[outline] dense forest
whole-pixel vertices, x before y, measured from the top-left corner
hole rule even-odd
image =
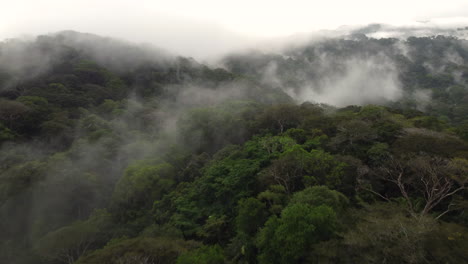
[[[465,263],[468,258],[468,201],[468,41],[448,36],[396,38],[371,38],[359,33],[338,37],[318,39],[269,52],[256,50],[230,54],[214,65],[208,65],[149,46],[132,44],[88,34],[66,31],[29,40],[12,39],[0,43],[0,262],[15,264],[54,264],[257,263]]]

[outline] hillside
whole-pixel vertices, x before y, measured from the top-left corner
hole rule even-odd
[[[65,31],[28,40],[9,40],[0,43],[0,238],[0,259],[6,263],[30,264],[53,263],[341,263],[463,263],[468,257],[467,185],[468,181],[468,41],[447,36],[395,38],[372,38],[360,33],[290,45],[274,52],[254,51],[227,55],[214,67],[147,45],[139,45],[89,34]]]
[[[285,48],[275,53],[266,53],[258,51],[236,54],[226,57],[223,62],[227,69],[234,73],[251,77],[281,88],[300,101],[313,101],[344,106],[355,104],[379,103],[399,108],[417,109],[439,117],[443,120],[457,124],[463,122],[468,114],[468,70],[466,62],[468,58],[468,40],[448,36],[410,37],[406,39],[388,38],[373,39],[363,34],[355,33],[342,38],[324,38]]]

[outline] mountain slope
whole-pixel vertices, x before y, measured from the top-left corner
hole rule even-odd
[[[257,52],[227,56],[224,60],[225,69],[215,68],[159,50],[77,32],[63,32],[29,41],[12,40],[0,44],[0,235],[0,259],[6,263],[30,264],[91,263],[451,263],[461,263],[468,257],[465,249],[468,241],[466,209],[468,164],[467,78],[465,41],[447,37],[395,39],[372,39],[361,35],[326,40],[292,48],[277,54]]]
[[[356,104],[378,103],[399,107],[422,110],[456,124],[462,122],[468,114],[467,110],[468,96],[468,41],[447,36],[419,37],[410,37],[406,39],[386,38],[376,39],[367,37],[363,34],[355,34],[343,37],[317,40],[308,43],[290,47],[275,53],[250,52],[252,53],[230,55],[222,60],[227,69],[235,73],[250,76],[281,88],[298,100],[326,103],[341,106]]]

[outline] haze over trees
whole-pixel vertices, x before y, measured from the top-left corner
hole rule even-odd
[[[228,55],[215,66],[204,65],[191,58],[180,57],[152,47],[139,46],[93,35],[68,31],[37,37],[34,41],[10,40],[0,44],[0,262],[17,264],[154,263],[464,263],[468,257],[467,185],[468,179],[468,41],[454,37],[444,36],[375,39],[359,34],[317,40],[272,53],[255,51]]]

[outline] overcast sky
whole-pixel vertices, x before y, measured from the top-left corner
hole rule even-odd
[[[335,29],[344,25],[352,26],[373,23],[384,23],[398,26],[422,24],[416,21],[431,21],[425,25],[460,25],[468,21],[468,0],[389,0],[385,1],[371,0],[290,0],[283,1],[267,0],[163,0],[2,0],[0,11],[0,39],[10,38],[26,35],[44,34],[68,29],[125,39],[135,42],[149,42],[166,49],[185,55],[201,57],[248,45],[263,39],[282,37],[299,33],[312,32],[324,29]]]

